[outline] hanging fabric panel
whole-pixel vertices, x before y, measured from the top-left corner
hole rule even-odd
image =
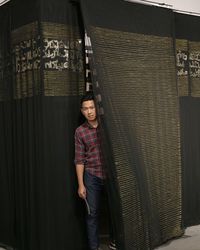
[[[1,154],[0,161],[0,223],[0,246],[8,246],[14,244],[14,210],[15,206],[14,201],[14,191],[13,168],[13,161],[12,154],[13,156],[12,133],[12,117],[11,113],[12,107],[12,76],[10,42],[10,4],[6,4],[0,8],[0,24],[1,22],[0,33],[0,150]]]
[[[74,131],[78,124],[79,106],[79,96],[83,94],[84,86],[83,53],[82,42],[82,33],[78,14],[79,12],[77,4],[67,0],[53,1],[32,1],[12,0],[12,24],[11,43],[13,54],[14,69],[13,90],[14,106],[13,111],[14,129],[13,127],[15,182],[16,210],[16,244],[17,250],[44,250],[87,249],[86,235],[85,233],[83,204],[78,197],[74,163]]]
[[[187,226],[196,225],[200,223],[200,191],[198,187],[199,186],[200,172],[199,168],[200,162],[200,134],[199,130],[200,124],[200,74],[200,35],[199,30],[200,22],[200,18],[194,16],[179,14],[175,14],[176,40],[177,73],[178,89],[180,103],[181,131],[182,153],[183,179],[183,217],[184,225]]]
[[[168,239],[179,236],[183,233],[182,226],[182,213],[181,200],[182,196],[181,175],[179,107],[176,84],[176,76],[173,31],[173,13],[169,10],[130,3],[121,1],[105,0],[101,1],[89,0],[82,0],[81,5],[90,48],[90,66],[92,71],[93,85],[99,111],[104,139],[103,146],[106,152],[105,157],[110,178],[111,202],[115,207],[113,214],[115,220],[117,243],[122,250],[145,249],[152,249]]]

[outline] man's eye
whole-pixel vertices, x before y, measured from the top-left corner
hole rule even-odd
[[[90,107],[86,108],[82,108],[83,111],[92,110],[96,108],[94,107]]]

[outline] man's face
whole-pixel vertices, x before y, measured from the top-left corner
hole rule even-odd
[[[81,111],[84,116],[88,121],[92,121],[96,120],[96,110],[95,105],[93,100],[87,100],[89,101],[84,101],[82,104]]]

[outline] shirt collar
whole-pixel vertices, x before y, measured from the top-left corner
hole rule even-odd
[[[94,127],[86,121],[84,124],[86,126],[91,129],[97,129]],[[97,127],[98,129],[98,126]]]

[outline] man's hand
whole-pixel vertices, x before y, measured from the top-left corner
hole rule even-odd
[[[83,178],[84,174],[84,165],[82,164],[77,164],[76,166],[76,170],[78,182],[78,194],[80,198],[85,199],[86,197],[86,189],[85,187]]]
[[[86,189],[84,185],[80,185],[78,189],[78,194],[80,198],[85,199],[86,197]]]

